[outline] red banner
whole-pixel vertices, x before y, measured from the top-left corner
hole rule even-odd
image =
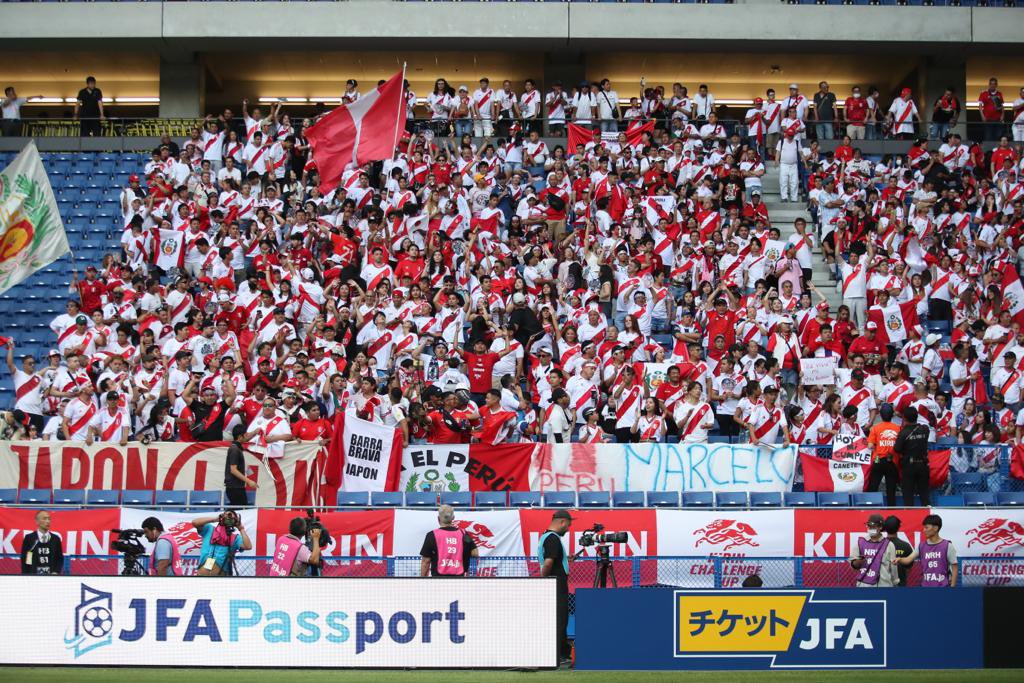
[[[325,564],[324,576],[387,576],[386,563],[380,559],[393,555],[394,519],[394,510],[355,510],[342,512],[326,512],[317,514],[321,523],[330,534],[334,542],[321,552],[332,561]],[[280,536],[287,534],[290,521],[296,517],[307,517],[305,510],[262,510],[258,511],[257,530],[252,530],[256,556],[271,556]],[[265,575],[266,569],[264,562],[259,562],[256,571],[257,575]]]
[[[62,538],[64,556],[75,555],[107,556],[111,554],[110,541],[117,536],[110,531],[120,526],[120,508],[110,509],[51,511],[51,531]],[[0,574],[20,574],[20,556],[22,543],[25,535],[36,530],[35,516],[38,511],[33,509],[0,507],[0,556]],[[71,573],[92,574],[113,574],[117,572],[117,559],[82,558],[71,560]]]

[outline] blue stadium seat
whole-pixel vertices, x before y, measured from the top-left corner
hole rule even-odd
[[[964,492],[964,502],[965,506],[995,506],[997,502],[996,494],[991,492]]]
[[[193,490],[188,492],[188,505],[190,509],[207,509],[218,508],[222,505],[223,492],[219,490],[215,491],[203,490]]]
[[[556,491],[554,492],[548,492],[543,494],[544,507],[555,508],[571,508],[576,506],[576,491]]]
[[[504,491],[483,491],[475,493],[475,505],[482,508],[485,507],[491,508],[498,507],[505,508],[508,504],[508,493]]]
[[[841,492],[819,492],[817,496],[819,506],[824,507],[848,507],[850,504],[850,494]]]
[[[371,507],[402,507],[404,500],[403,492],[372,492],[370,496],[370,501]]]
[[[337,497],[337,505],[340,507],[368,507],[370,500],[369,492],[364,491],[360,492],[338,492]]]
[[[950,477],[953,492],[965,493],[970,492],[983,492],[987,491],[987,476],[978,472],[969,472],[963,473],[955,472],[951,472]]]
[[[716,494],[715,501],[716,507],[723,508],[745,508],[748,504],[748,495],[744,492],[721,492]]]
[[[50,505],[52,492],[50,489],[23,489],[17,492],[17,499],[20,504],[41,505]]]
[[[674,508],[679,507],[680,499],[679,492],[673,491],[648,491],[646,495],[647,504],[649,507],[662,508]]]
[[[440,496],[440,503],[449,505],[453,507],[470,507],[472,504],[472,493],[468,491],[457,491],[453,492],[442,492]]]
[[[682,493],[682,507],[690,507],[709,508],[714,506],[714,496],[713,492],[707,491],[691,491]]]
[[[932,502],[935,506],[944,507],[964,507],[964,494],[952,494],[950,495],[940,495],[932,497]]]
[[[1024,491],[1004,492],[1006,491],[997,493],[997,502],[999,506],[1011,506],[1015,507],[1020,506],[1024,506]]]
[[[405,498],[405,505],[409,507],[436,507],[438,504],[438,494],[430,491],[418,491],[416,492],[407,492]]]
[[[14,488],[5,488],[0,490],[0,505],[9,505],[17,503],[18,494],[18,490]]]
[[[788,507],[815,507],[817,504],[817,498],[814,492],[784,492],[784,504]]]
[[[88,491],[86,498],[87,505],[92,506],[105,506],[118,505],[120,501],[120,490],[93,489]]]
[[[536,507],[540,507],[542,503],[542,497],[540,492],[526,491],[511,491],[509,494],[509,503],[510,507],[521,508]]]
[[[885,505],[884,497],[882,492],[859,492],[851,494],[851,502],[854,507],[880,507]]]
[[[151,490],[126,490],[122,492],[122,505],[129,506],[146,506],[153,505],[154,499],[154,492]]]
[[[644,493],[641,491],[616,491],[612,497],[612,503],[614,507],[643,507],[645,503]]]
[[[782,494],[778,492],[750,492],[750,503],[751,507],[780,507],[782,504]]]
[[[155,505],[162,508],[185,508],[187,501],[187,492],[182,490],[157,490],[155,493]]]
[[[610,494],[606,491],[583,491],[578,493],[578,503],[580,508],[606,508],[610,506]]]
[[[83,505],[85,498],[85,489],[58,489],[53,492],[53,504],[66,505]]]

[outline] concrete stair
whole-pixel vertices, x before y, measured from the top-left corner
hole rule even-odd
[[[809,232],[813,232],[810,215],[804,203],[782,203],[779,192],[779,172],[774,166],[769,165],[762,179],[762,200],[768,209],[771,225],[779,230],[782,240],[786,240],[794,233],[793,222],[796,218],[803,218],[808,221]],[[826,262],[821,247],[816,245],[813,250],[813,270],[811,280],[817,289],[828,299],[833,315],[841,303],[842,296]]]

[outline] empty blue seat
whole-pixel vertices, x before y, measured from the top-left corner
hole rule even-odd
[[[995,506],[997,502],[996,494],[991,492],[964,492],[964,504],[967,506]]]
[[[17,502],[18,494],[18,490],[14,488],[5,488],[0,490],[0,504],[5,505],[13,504]]]
[[[605,508],[610,506],[610,494],[606,491],[584,491],[578,493],[578,503],[580,508]]]
[[[968,472],[964,473],[952,472],[950,476],[952,489],[954,493],[979,492],[983,492],[987,491],[987,476],[978,472]]]
[[[402,507],[404,500],[402,492],[372,492],[370,496],[370,503],[372,507]]]
[[[885,503],[882,492],[857,492],[852,494],[851,499],[853,507],[882,507]]]
[[[475,494],[475,505],[478,507],[506,507],[508,503],[508,493],[504,491],[482,491]]]
[[[746,507],[748,503],[747,493],[743,492],[721,492],[716,495],[716,506],[720,508],[741,507]]]
[[[87,504],[91,506],[97,506],[118,505],[120,501],[120,491],[116,490],[94,489],[88,491],[86,498]]]
[[[222,502],[223,492],[219,490],[215,491],[201,490],[188,491],[188,506],[191,508],[209,508],[220,507]]]
[[[368,507],[370,499],[369,492],[364,491],[358,492],[339,492],[337,495],[337,505],[340,507]]]
[[[576,492],[572,491],[557,491],[555,492],[548,492],[543,495],[544,506],[555,508],[571,508],[576,506]]]
[[[697,507],[708,508],[713,507],[714,501],[714,496],[713,492],[707,491],[682,492],[682,507]]]
[[[953,494],[949,495],[940,495],[932,497],[931,501],[934,505],[944,507],[960,507],[964,506],[964,498],[963,494]]]
[[[997,493],[997,503],[1001,506],[1024,506],[1024,491],[1015,491],[1013,492],[1001,492]]]
[[[470,507],[472,504],[472,493],[468,491],[458,491],[454,492],[442,492],[440,496],[440,503],[449,505],[453,507]]]
[[[820,492],[817,496],[819,506],[824,507],[848,507],[850,504],[850,494],[842,492]]]
[[[542,497],[540,492],[526,491],[513,491],[509,493],[509,505],[512,507],[522,508],[527,507],[540,507],[542,502]]]
[[[18,499],[18,503],[35,505],[44,504],[50,504],[52,492],[50,489],[22,489]]]
[[[614,507],[643,507],[645,503],[645,497],[643,491],[616,491],[612,497],[612,503]]]
[[[53,503],[63,505],[83,505],[85,498],[85,491],[82,489],[58,489],[53,492]]]
[[[418,492],[410,492],[405,495],[405,505],[409,507],[437,507],[438,493],[427,491],[420,491]]]
[[[156,506],[163,507],[181,508],[185,506],[187,501],[187,492],[182,490],[156,490],[154,500]]]
[[[672,507],[679,507],[680,497],[678,492],[674,491],[648,491],[646,495],[647,505],[651,507],[661,508]]]
[[[145,506],[152,505],[154,501],[154,492],[151,490],[125,490],[122,494],[122,504],[126,506]]]
[[[751,507],[780,507],[782,504],[782,494],[778,492],[750,492],[750,503]]]
[[[814,492],[784,492],[784,502],[787,507],[813,507],[817,505],[817,498]]]

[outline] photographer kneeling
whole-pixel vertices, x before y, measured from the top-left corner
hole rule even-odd
[[[289,533],[278,540],[275,549],[269,570],[270,575],[281,577],[290,576],[299,577],[306,576],[309,566],[320,566],[321,547],[320,540],[322,529],[318,527],[314,527],[307,532],[313,549],[306,546],[307,526],[307,520],[302,517],[296,517],[289,523]]]
[[[180,551],[174,538],[170,533],[166,533],[160,520],[154,517],[148,517],[142,523],[141,527],[147,540],[155,544],[150,558],[149,569],[150,575],[159,576],[180,576],[184,575]]]
[[[200,517],[191,522],[202,538],[202,542],[197,576],[233,575],[233,561],[235,553],[241,550],[248,550],[252,548],[252,543],[243,527],[241,519],[237,512],[228,510],[215,517]]]

